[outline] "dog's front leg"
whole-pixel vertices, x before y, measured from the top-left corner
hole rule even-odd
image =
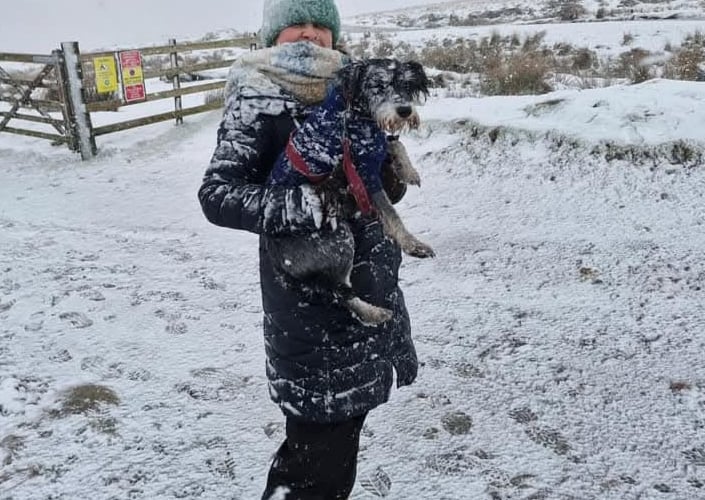
[[[395,240],[406,254],[420,258],[434,257],[435,253],[431,247],[419,240],[406,229],[401,219],[391,203],[383,189],[371,195],[372,201],[379,214],[381,220],[386,234]]]
[[[420,186],[421,181],[420,176],[416,169],[413,166],[408,156],[405,146],[397,139],[393,139],[388,142],[388,152],[392,161],[392,166],[397,177],[405,183]]]

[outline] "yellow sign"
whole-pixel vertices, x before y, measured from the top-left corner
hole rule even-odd
[[[140,85],[144,83],[143,76],[143,71],[141,66],[134,66],[132,67],[123,67],[122,69],[123,85],[128,86],[136,85]]]
[[[95,74],[96,89],[98,93],[110,93],[115,92],[119,89],[118,82],[118,76],[116,66],[115,58],[111,56],[105,57],[97,57],[93,59]]]

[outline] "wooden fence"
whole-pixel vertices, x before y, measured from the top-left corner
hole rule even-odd
[[[235,39],[190,43],[178,43],[173,39],[166,45],[81,54],[77,42],[64,43],[50,55],[37,55],[0,53],[0,83],[6,91],[0,93],[0,101],[9,102],[9,110],[0,111],[0,131],[52,140],[56,144],[67,144],[71,150],[79,152],[84,160],[97,154],[95,138],[104,135],[168,120],[175,120],[177,124],[182,123],[184,117],[222,107],[222,99],[205,100],[207,93],[220,91],[225,85],[224,79],[200,82],[186,86],[183,82],[210,70],[226,70],[235,61],[230,48],[256,49],[256,39],[248,37]],[[114,111],[124,106],[136,106],[164,99],[173,99],[173,111],[163,112],[125,121],[94,127],[92,115],[101,112]],[[134,102],[126,97],[127,78],[120,70],[120,55],[125,52],[138,53],[141,65],[137,74],[143,81],[142,95]],[[114,87],[109,91],[100,92],[100,78],[103,67],[95,68],[96,61],[106,61],[116,68]],[[29,71],[30,77],[13,75],[1,66],[7,62],[40,65],[39,70]],[[147,93],[147,83],[155,79],[169,82],[171,89]],[[203,104],[189,107],[183,107],[183,95],[203,95]],[[22,122],[32,122],[32,126],[8,127],[11,120]],[[37,124],[53,127],[52,132],[38,130]]]

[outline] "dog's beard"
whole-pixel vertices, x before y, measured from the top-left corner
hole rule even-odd
[[[408,117],[403,118],[397,114],[397,105],[390,103],[385,103],[378,107],[375,114],[375,119],[379,127],[385,131],[393,134],[418,128],[420,124],[420,118],[415,108],[413,108],[412,112]]]

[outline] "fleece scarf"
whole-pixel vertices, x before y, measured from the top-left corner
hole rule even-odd
[[[250,52],[240,57],[231,67],[226,92],[226,97],[248,87],[256,93],[258,89],[271,91],[271,86],[276,86],[294,97],[306,106],[324,101],[328,85],[334,75],[348,60],[347,56],[335,50],[323,48],[309,42],[295,42]],[[266,91],[260,95],[267,95]]]

